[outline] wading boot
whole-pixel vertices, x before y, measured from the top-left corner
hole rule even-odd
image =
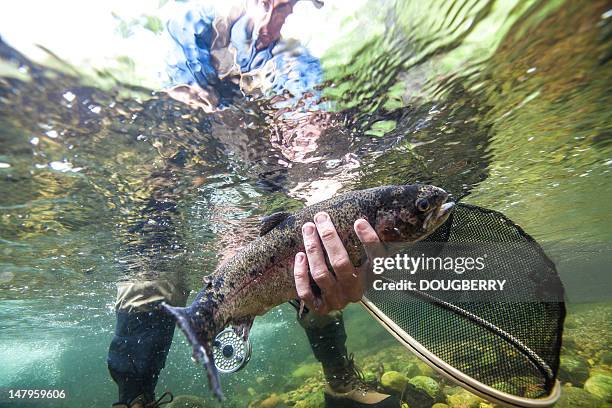
[[[317,359],[322,365],[327,383],[325,394],[326,408],[400,408],[400,401],[398,397],[377,392],[366,384],[360,371],[355,367],[352,356],[349,357],[345,346],[346,334],[341,312],[333,312],[324,316],[319,316],[309,312],[305,314],[299,319],[300,323],[305,329],[314,354]]]
[[[160,372],[164,366],[171,343],[175,325],[173,319],[157,309],[147,312],[117,312],[117,321],[115,335],[111,342],[107,361],[110,374],[118,388],[118,400],[112,407],[131,408],[155,408],[172,400],[172,394],[166,393],[159,399],[155,400],[155,388],[157,384]]]
[[[395,396],[378,392],[366,384],[360,371],[354,364],[352,356],[346,358],[346,363],[342,366],[338,366],[334,367],[323,365],[323,369],[327,383],[324,396],[325,396],[326,407],[331,408],[400,408],[400,400]]]
[[[112,408],[158,408],[173,401],[173,395],[169,392],[165,392],[159,399],[155,400],[153,396],[145,394],[141,394],[128,403],[129,404],[117,403],[112,405]]]

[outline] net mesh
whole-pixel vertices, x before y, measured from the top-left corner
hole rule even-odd
[[[459,293],[432,296],[428,293],[409,291],[366,290],[366,298],[407,334],[440,359],[477,381],[506,393],[527,398],[541,398],[549,395],[554,387],[557,374],[565,307],[563,301],[563,289],[555,267],[536,242],[517,225],[500,213],[467,204],[458,204],[447,222],[425,241],[432,243],[442,243],[440,251],[450,244],[493,242],[500,248],[507,248],[488,255],[495,266],[483,272],[520,283],[515,290],[534,292],[534,296],[527,301],[517,301],[519,293],[506,293],[510,300],[498,301],[492,293],[490,298],[471,302]],[[513,246],[521,245],[520,250],[513,250]],[[396,279],[391,275],[387,279]]]

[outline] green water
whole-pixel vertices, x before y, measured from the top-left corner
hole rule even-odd
[[[0,388],[65,389],[66,400],[22,406],[103,407],[114,403],[115,387],[106,370],[106,355],[113,332],[115,283],[124,273],[121,268],[124,250],[140,243],[129,232],[152,194],[162,194],[179,203],[180,213],[173,219],[181,248],[140,260],[146,267],[179,270],[196,294],[203,275],[212,271],[219,259],[255,237],[259,217],[279,207],[294,209],[345,190],[418,181],[435,183],[468,202],[502,211],[543,244],[556,243],[587,250],[593,243],[607,248],[612,240],[610,217],[612,149],[611,96],[612,17],[606,1],[498,1],[437,1],[425,6],[418,1],[379,2],[343,19],[345,35],[321,57],[327,81],[322,87],[329,108],[316,114],[315,132],[282,121],[264,100],[239,101],[225,110],[209,116],[144,87],[114,83],[102,69],[98,81],[82,77],[56,60],[44,67],[16,53],[0,52],[0,305]],[[253,359],[242,372],[222,377],[228,407],[246,407],[275,393],[289,404],[321,393],[324,382],[291,306],[281,306],[256,320],[252,333]],[[563,354],[580,361],[592,374],[610,375],[611,315],[609,279],[561,256],[556,262],[570,299],[580,305],[571,305]],[[349,350],[356,354],[356,362],[372,371],[380,364],[396,371],[414,362],[359,306],[350,306],[345,313]],[[184,336],[177,333],[157,390],[202,396],[213,407],[203,371],[192,363]],[[560,406],[604,406],[605,402],[581,396],[583,405],[565,400]],[[185,156],[182,168],[172,163],[179,150]],[[317,406],[315,397],[299,406]],[[575,388],[582,388],[585,379],[572,381]]]

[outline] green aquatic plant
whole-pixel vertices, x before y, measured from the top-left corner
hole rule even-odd
[[[364,371],[362,372],[363,376],[363,381],[368,384],[376,384],[378,381],[378,377],[376,373],[368,370],[369,371]]]

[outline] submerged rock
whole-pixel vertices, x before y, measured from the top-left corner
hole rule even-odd
[[[612,376],[604,374],[594,374],[586,381],[584,385],[584,389],[590,393],[602,399],[607,402],[612,402]]]
[[[480,404],[484,402],[481,398],[465,390],[461,391],[447,397],[447,401],[448,405],[452,408],[480,408]]]
[[[428,395],[434,399],[437,397],[440,391],[440,387],[438,383],[433,379],[429,377],[425,376],[416,376],[409,380],[409,383],[413,385],[418,389],[425,391]]]
[[[612,371],[611,370],[604,367],[598,366],[594,366],[596,367],[591,367],[589,371],[589,377],[592,377],[596,375],[603,375],[610,376],[612,375]]]
[[[302,364],[292,372],[291,377],[298,379],[302,379],[319,376],[322,372],[320,364],[316,363],[311,363],[307,364]]]
[[[612,352],[607,350],[601,353],[599,358],[602,365],[603,364],[608,365],[612,365]]]
[[[578,356],[572,355],[566,355],[560,357],[559,376],[560,381],[564,382],[568,382],[574,385],[582,385],[587,379],[589,375],[589,367],[586,361]]]
[[[425,363],[421,361],[417,361],[416,364],[420,372],[420,375],[431,377],[435,375],[436,375],[434,370],[430,366]]]
[[[409,382],[407,377],[399,372],[395,371],[388,371],[383,374],[381,378],[381,384],[384,389],[395,392],[401,394],[404,390]]]
[[[453,395],[461,392],[465,389],[459,386],[445,386],[443,389],[443,393],[448,396],[449,395]]]
[[[554,408],[598,408],[602,406],[603,401],[599,398],[580,388],[568,386],[564,386],[562,389],[560,398]]]
[[[173,401],[168,405],[168,408],[206,408],[206,402],[203,398],[193,395],[180,395],[175,397]]]
[[[280,406],[284,406],[284,403],[280,396],[278,396],[278,395],[274,393],[272,394],[266,398],[252,405],[253,408],[276,408]]]
[[[315,407],[323,397],[323,391],[325,387],[325,381],[317,378],[307,378],[300,387],[284,394],[284,400],[287,405],[296,407],[309,408]]]
[[[402,399],[408,404],[410,408],[429,408],[436,402],[434,398],[429,395],[425,390],[418,388],[415,385],[408,383],[402,395]]]
[[[306,398],[296,402],[293,408],[325,408],[325,402],[323,390],[309,394]]]
[[[414,376],[422,375],[422,372],[418,364],[414,362],[411,362],[402,367],[401,372],[409,378],[416,377]]]

